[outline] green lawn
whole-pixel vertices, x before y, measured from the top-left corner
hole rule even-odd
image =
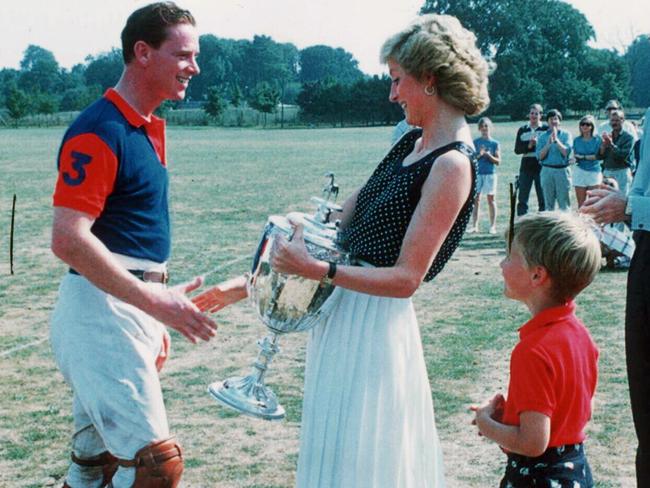
[[[172,282],[177,283],[203,272],[212,284],[246,269],[267,215],[310,208],[309,197],[320,193],[326,171],[335,171],[343,196],[364,182],[388,147],[392,128],[273,130],[198,128],[171,128],[168,135],[173,226]],[[69,460],[70,392],[54,365],[47,340],[49,316],[60,277],[66,269],[49,251],[52,189],[55,177],[55,157],[64,128],[0,130],[0,284],[0,486],[17,487],[59,486]],[[507,387],[508,354],[517,339],[516,329],[528,318],[524,306],[504,299],[498,262],[503,258],[503,237],[484,234],[468,235],[445,271],[432,283],[421,287],[414,298],[420,323],[450,487],[496,487],[505,458],[496,446],[476,436],[467,407]],[[185,487],[292,487],[298,446],[305,334],[285,335],[268,377],[288,412],[285,423],[267,423],[239,416],[216,405],[205,391],[209,382],[247,371],[257,352],[255,341],[266,332],[245,302],[219,314],[220,334],[211,343],[192,346],[175,333],[172,356],[162,375],[171,427],[186,449]],[[633,455],[635,443],[628,401],[623,342],[623,316],[626,273],[604,271],[578,299],[579,311],[601,349],[600,379],[587,447],[598,487],[633,486]],[[517,123],[497,124],[492,135],[502,143],[503,164],[498,168],[498,234],[505,230],[508,216],[507,184],[517,172],[519,160],[512,152]],[[17,194],[14,276],[10,275],[8,245],[11,197]],[[487,229],[485,201],[481,203],[483,229]],[[564,124],[575,133],[574,121]]]

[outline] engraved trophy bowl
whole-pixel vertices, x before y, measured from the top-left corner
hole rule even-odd
[[[326,198],[316,201],[319,208],[314,216],[294,211],[286,217],[270,216],[267,221],[253,259],[251,274],[246,284],[250,301],[258,316],[271,333],[263,339],[258,340],[259,354],[253,365],[253,370],[248,376],[231,378],[209,384],[208,392],[221,404],[253,417],[269,420],[282,420],[285,416],[285,410],[279,403],[275,394],[264,382],[264,377],[273,357],[279,350],[277,343],[281,334],[305,331],[316,325],[334,306],[332,293],[335,286],[297,276],[278,273],[271,268],[270,255],[273,242],[282,235],[291,240],[294,228],[292,224],[302,223],[304,227],[304,238],[307,251],[317,259],[349,265],[349,255],[337,243],[337,225],[328,223],[329,213],[340,208]],[[327,174],[332,178],[329,185],[333,185],[333,174]]]

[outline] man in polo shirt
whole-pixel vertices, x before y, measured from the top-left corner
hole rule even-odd
[[[537,158],[541,165],[540,179],[543,192],[546,210],[554,210],[556,201],[560,210],[570,211],[571,172],[569,168],[569,158],[571,153],[573,140],[570,133],[560,129],[562,115],[559,110],[551,109],[546,116],[549,130],[539,135],[535,149]]]
[[[600,124],[597,130],[597,134],[601,135],[605,132],[611,133],[612,129],[611,121],[612,113],[618,110],[623,110],[623,108],[618,101],[613,99],[607,102],[606,107],[607,120]],[[630,134],[635,142],[639,139],[639,134],[637,129],[633,123],[624,119],[623,124],[623,130]]]
[[[631,262],[628,276],[625,318],[625,336],[627,369],[632,412],[638,441],[636,461],[637,486],[642,487],[650,486],[650,337],[650,303],[648,299],[650,284],[650,132],[645,130],[641,144],[640,157],[641,161],[628,195],[622,192],[606,188],[589,191],[587,199],[581,211],[592,216],[600,225],[623,221],[629,221],[634,234],[636,249]],[[646,113],[646,117],[650,117],[650,108]]]
[[[72,461],[66,477],[65,487],[177,487],[183,468],[181,448],[170,435],[158,374],[169,351],[169,338],[165,326],[175,329],[192,342],[211,339],[217,326],[184,295],[202,284],[200,279],[174,288],[166,288],[166,264],[170,251],[167,161],[165,151],[164,121],[152,114],[164,99],[183,100],[190,78],[200,72],[196,62],[199,46],[193,15],[170,2],[147,5],[131,14],[121,35],[125,68],[116,86],[81,113],[66,132],[58,156],[58,176],[53,198],[54,209],[52,251],[71,268],[61,282],[58,300],[52,317],[51,341],[55,359],[73,391],[74,433],[72,443]]]
[[[614,178],[617,182],[618,186],[622,193],[627,194],[632,177],[631,170],[633,166],[633,149],[634,137],[623,129],[623,124],[625,121],[624,111],[620,110],[613,110],[610,116],[611,131],[601,133],[602,142],[599,150],[599,154],[603,161],[603,176]]]

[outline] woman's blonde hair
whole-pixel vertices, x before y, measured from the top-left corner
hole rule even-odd
[[[454,16],[430,14],[421,16],[405,29],[386,40],[381,49],[380,56],[381,63],[387,63],[389,59],[395,61],[409,74],[419,80],[423,80],[427,75],[435,76],[435,84],[440,97],[455,107],[462,110],[468,115],[475,115],[485,110],[489,104],[488,83],[489,65],[476,46],[476,37],[472,32],[464,28]]]

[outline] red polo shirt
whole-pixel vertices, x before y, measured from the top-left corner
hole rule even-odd
[[[520,425],[519,415],[526,411],[536,411],[551,418],[550,447],[582,442],[585,438],[584,428],[591,416],[591,402],[596,389],[598,350],[585,326],[574,314],[575,304],[570,302],[565,305],[544,310],[530,320],[519,329],[520,341],[515,347],[511,355],[510,376],[507,399],[502,422],[509,425]]]

